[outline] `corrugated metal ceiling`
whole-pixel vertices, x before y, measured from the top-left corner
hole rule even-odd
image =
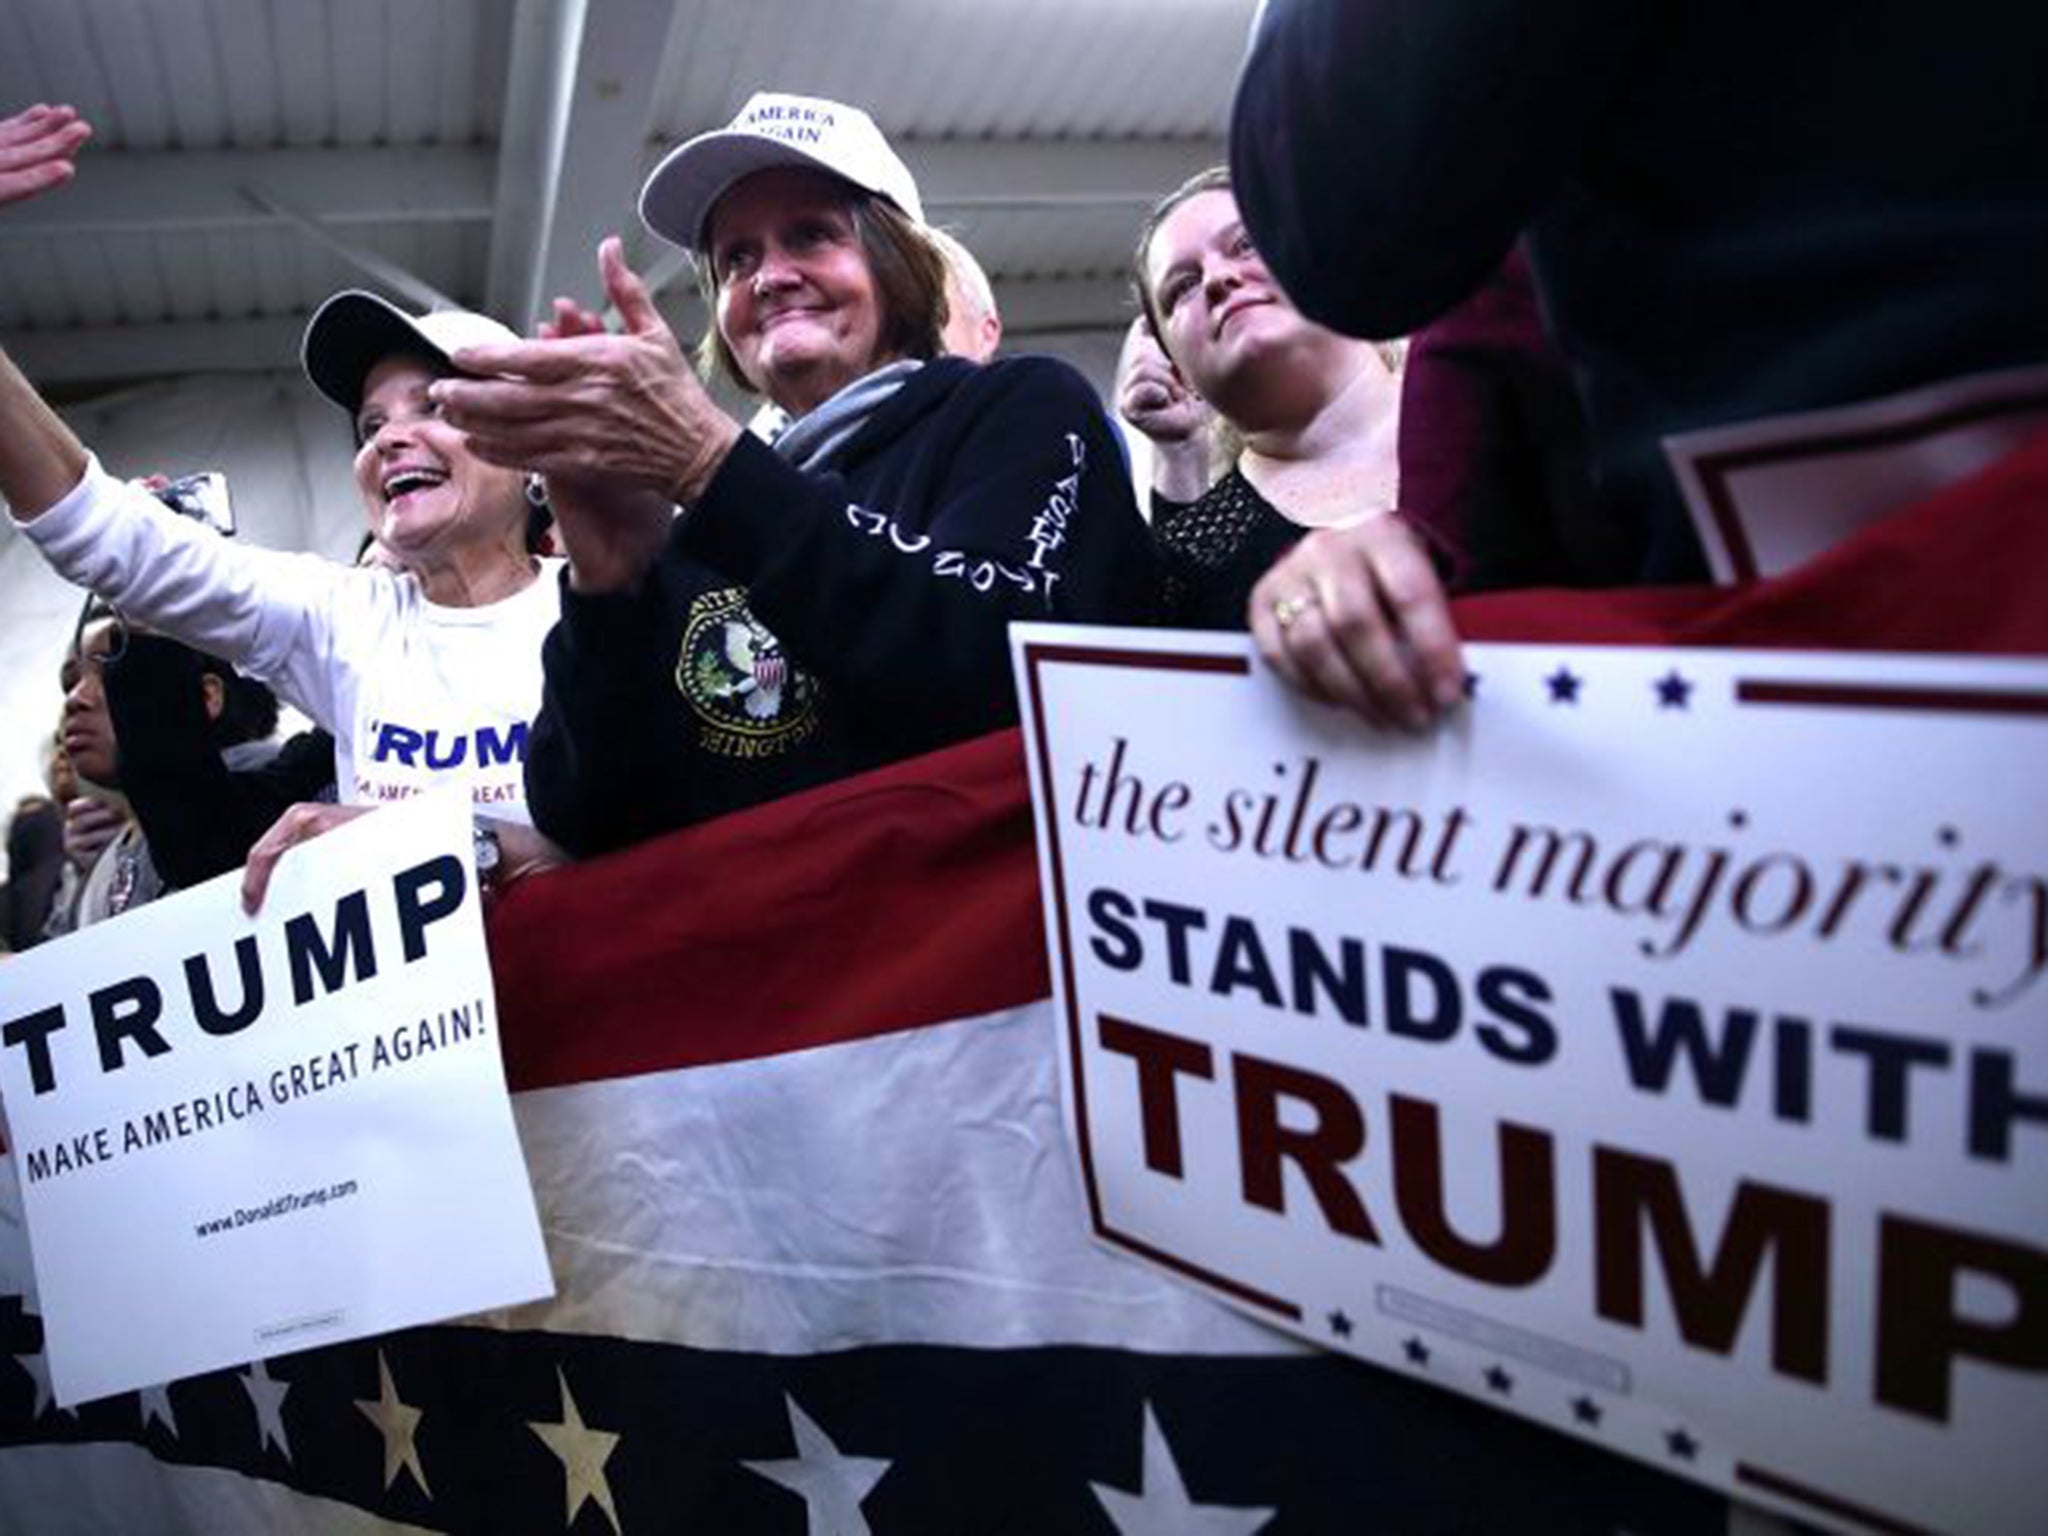
[[[689,25],[677,26],[659,72],[655,136],[672,141],[723,122],[761,85],[863,104],[888,133],[915,139],[1077,140],[1211,137],[1219,127],[1252,6],[1239,0],[898,0],[889,3],[818,4],[816,0],[757,0],[750,5],[693,7]]]
[[[101,149],[137,151],[335,147],[494,142],[499,131],[514,4],[511,0],[8,0],[0,5],[11,47],[0,59],[0,96],[8,101],[69,100],[95,122]]]
[[[1254,0],[726,0],[680,5],[604,0],[0,0],[0,111],[38,100],[70,100],[94,122],[98,135],[72,188],[0,214],[0,323],[23,364],[53,383],[109,382],[201,367],[260,368],[288,362],[302,315],[336,287],[376,284],[334,245],[398,268],[453,299],[518,318],[540,295],[591,288],[589,253],[604,230],[633,227],[632,194],[653,156],[682,137],[723,122],[755,88],[786,88],[868,106],[921,177],[933,218],[963,233],[989,268],[1017,330],[1104,330],[1120,324],[1122,264],[1144,203],[1219,151],[1217,134]],[[664,300],[681,324],[698,322],[681,283]]]

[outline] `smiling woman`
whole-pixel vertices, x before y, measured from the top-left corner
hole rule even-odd
[[[700,350],[700,360],[746,389],[765,394],[791,417],[803,415],[884,360],[935,357],[942,344],[945,271],[937,250],[892,202],[850,200],[841,181],[821,171],[791,167],[758,171],[719,199],[705,221],[698,266],[701,284],[717,321]]]
[[[305,333],[304,366],[315,385],[351,415],[359,443],[354,472],[369,524],[397,566],[362,568],[243,545],[164,509],[153,497],[106,474],[0,352],[0,483],[21,528],[59,572],[139,621],[260,677],[335,737],[340,806],[296,806],[252,849],[244,899],[259,901],[270,869],[287,848],[366,808],[449,781],[461,782],[499,823],[506,873],[547,862],[551,850],[527,824],[522,767],[529,726],[540,699],[540,646],[559,609],[558,580],[525,546],[528,505],[520,476],[480,460],[440,417],[430,392],[455,345],[515,339],[510,331],[482,316],[453,311],[416,318],[367,293],[346,292],[325,303]]]
[[[793,417],[771,446],[741,431],[688,372],[681,349],[611,240],[600,254],[605,284],[626,331],[612,336],[566,300],[543,341],[459,352],[454,360],[485,379],[442,381],[432,392],[488,459],[547,472],[571,565],[562,621],[546,646],[546,700],[536,727],[527,783],[539,826],[574,853],[595,852],[1013,723],[1006,629],[1014,618],[1141,622],[1153,612],[1153,565],[1115,436],[1086,380],[1051,358],[1008,358],[983,366],[939,355],[946,313],[944,260],[925,233],[916,182],[865,112],[833,101],[762,93],[728,127],[692,139],[663,160],[642,191],[641,214],[657,233],[691,250],[717,321],[699,356]]]
[[[1235,463],[1216,485],[1183,500],[1168,499],[1157,477],[1153,529],[1165,571],[1167,622],[1206,628],[1251,629],[1265,655],[1287,678],[1327,701],[1354,706],[1371,721],[1418,727],[1459,698],[1463,678],[1444,594],[1419,541],[1398,517],[1398,380],[1379,348],[1316,325],[1296,311],[1250,242],[1224,169],[1201,172],[1159,203],[1141,229],[1133,263],[1144,323],[1163,350],[1171,378],[1134,366],[1119,402],[1128,420],[1154,440],[1169,471],[1184,456],[1190,393],[1212,406],[1243,442]]]

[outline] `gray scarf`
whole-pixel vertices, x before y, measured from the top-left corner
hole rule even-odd
[[[878,408],[896,393],[923,363],[913,358],[886,364],[846,386],[807,413],[790,421],[772,440],[773,450],[796,468],[807,471],[827,467],[835,454],[859,431]]]

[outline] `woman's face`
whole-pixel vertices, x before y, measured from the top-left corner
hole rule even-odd
[[[87,626],[79,637],[76,651],[65,659],[59,676],[64,693],[60,728],[62,748],[73,773],[106,788],[118,787],[118,760],[114,729],[106,700],[103,669],[105,660],[121,638],[120,627],[113,619],[100,619]]]
[[[1198,193],[1172,210],[1156,230],[1147,253],[1147,281],[1155,312],[1160,317],[1166,349],[1187,382],[1198,393],[1220,404],[1231,395],[1237,368],[1272,345],[1298,333],[1307,324],[1287,300],[1249,240],[1233,195],[1223,188]]]
[[[749,382],[785,410],[799,415],[889,359],[880,355],[883,320],[880,296],[851,215],[835,183],[817,172],[779,168],[752,175],[724,194],[712,210],[709,240],[720,332]]]
[[[464,436],[443,422],[426,391],[443,372],[423,358],[396,354],[377,363],[367,375],[356,425],[360,444],[354,463],[355,476],[375,539],[394,561],[406,566],[462,546],[522,545],[525,517],[523,481],[518,472],[484,463],[469,450]]]

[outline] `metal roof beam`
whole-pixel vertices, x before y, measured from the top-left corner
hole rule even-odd
[[[64,386],[206,372],[259,372],[291,369],[297,359],[304,321],[298,316],[257,319],[220,320],[15,331],[6,338],[7,350],[24,373],[41,387]]]
[[[1118,203],[1146,207],[1198,171],[1223,161],[1227,148],[1219,138],[1086,141],[1028,140],[898,140],[895,146],[915,173],[927,210],[1017,207],[1095,206]]]
[[[522,328],[540,304],[541,270],[556,209],[577,69],[588,11],[585,0],[519,0],[515,11],[495,187],[490,254],[485,287],[485,309]]]
[[[689,14],[689,6],[592,4],[577,57],[559,163],[553,209],[538,262],[533,304],[522,318],[537,317],[541,305],[559,293],[574,296],[594,308],[603,308],[595,257],[596,244],[610,232],[631,235],[639,230],[636,206],[661,64],[667,52],[671,29]]]
[[[287,369],[296,357],[304,321],[299,316],[270,319],[220,320],[39,330],[14,330],[6,345],[25,373],[42,384],[63,385],[209,371],[242,372]],[[1032,336],[1121,327],[1131,318],[1126,285],[1122,278],[1095,278],[996,280],[995,292],[1005,323],[1006,345],[1015,350],[1030,350]],[[702,329],[705,311],[686,287],[665,294],[662,306],[688,345]]]
[[[991,284],[1004,327],[1005,346],[1017,350],[1030,350],[1029,338],[1042,334],[1097,329],[1123,329],[1136,314],[1128,278],[1116,276],[1045,279],[997,279]]]
[[[305,236],[367,276],[377,284],[422,311],[462,308],[455,299],[439,290],[408,269],[371,250],[344,239],[325,224],[290,207],[275,202],[253,190],[245,189],[245,195],[258,207],[298,228]]]
[[[489,149],[454,147],[377,149],[106,153],[83,158],[78,177],[62,196],[36,198],[10,208],[0,239],[16,236],[241,229],[275,224],[276,217],[244,197],[244,187],[328,225],[483,221],[491,218],[494,156]]]
[[[521,330],[532,324],[553,294],[571,294],[600,309],[594,250],[603,234],[635,232],[634,206],[660,65],[675,18],[661,5],[589,4],[587,0],[521,0],[517,8],[485,307]]]

